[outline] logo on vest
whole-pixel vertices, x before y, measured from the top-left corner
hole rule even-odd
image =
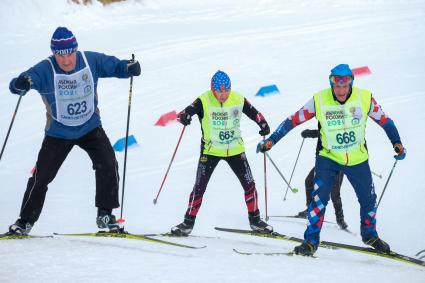
[[[351,123],[354,127],[354,125],[358,125],[360,122],[360,120],[363,116],[363,112],[361,108],[359,107],[351,107],[350,110],[349,110],[352,115],[353,119],[352,119]]]
[[[84,87],[84,94],[87,95],[91,93],[92,89],[91,85],[88,85]]]
[[[337,110],[333,111],[329,110],[330,111],[326,111],[325,115],[325,119],[327,123],[328,126],[333,126],[344,125],[344,121],[347,116],[344,111],[345,110]]]
[[[212,124],[215,126],[226,126],[227,124],[227,120],[229,119],[228,114],[227,112],[212,112],[211,114]]]
[[[58,90],[58,94],[61,96],[71,96],[76,95],[76,89],[78,85],[76,80],[59,80],[57,84]]]

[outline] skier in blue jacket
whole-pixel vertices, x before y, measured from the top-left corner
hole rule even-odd
[[[106,77],[128,78],[132,76],[139,76],[141,71],[138,61],[121,60],[101,53],[77,51],[78,45],[76,38],[71,31],[64,27],[58,27],[53,34],[51,41],[51,48],[53,55],[35,65],[12,80],[9,86],[11,93],[23,96],[32,88],[38,91],[46,107],[46,112],[47,121],[45,129],[45,135],[32,176],[29,178],[20,211],[20,216],[16,222],[9,227],[9,233],[20,235],[27,235],[41,214],[48,186],[54,179],[59,169],[75,144],[86,151],[92,161],[96,179],[96,197],[95,204],[98,209],[96,222],[99,228],[117,231],[120,227],[112,213],[112,209],[119,207],[118,191],[119,183],[118,164],[111,143],[102,127],[98,107],[98,96],[97,89],[98,79]]]

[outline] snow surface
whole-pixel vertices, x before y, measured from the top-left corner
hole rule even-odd
[[[129,1],[104,7],[99,4],[86,7],[55,0],[2,0],[0,4],[0,94],[0,133],[5,137],[18,97],[9,94],[8,85],[12,78],[49,55],[50,36],[57,26],[67,26],[75,33],[81,50],[94,50],[128,59],[133,52],[142,64],[142,77],[135,78],[130,127],[140,146],[129,151],[126,179],[124,209],[127,230],[136,233],[160,233],[181,222],[193,184],[199,151],[200,127],[197,118],[186,131],[169,176],[156,206],[151,203],[157,192],[182,128],[177,122],[163,128],[153,126],[161,114],[184,108],[209,87],[209,79],[217,69],[225,70],[232,78],[233,88],[244,94],[266,117],[274,130],[283,119],[297,110],[317,91],[328,86],[327,77],[331,68],[341,62],[356,67],[368,65],[373,74],[355,79],[356,86],[370,89],[387,114],[394,119],[408,152],[408,157],[397,165],[378,212],[378,231],[395,251],[412,256],[425,247],[424,208],[425,188],[424,159],[425,91],[422,84],[425,80],[425,1],[334,1],[251,0],[179,1],[163,0]],[[233,253],[232,247],[247,251],[289,251],[295,245],[289,242],[222,233],[214,230],[214,226],[248,228],[247,214],[240,185],[226,164],[221,162],[211,179],[193,234],[221,237],[217,239],[194,238],[169,240],[194,245],[207,245],[206,249],[192,250],[139,241],[121,239],[59,238],[0,242],[0,282],[292,282],[425,282],[424,268],[373,256],[344,251],[317,250],[317,258],[289,257],[244,256]],[[75,147],[50,186],[43,212],[32,233],[38,235],[96,231],[94,202],[95,180],[90,160],[81,149]],[[44,106],[38,94],[32,90],[22,101],[5,152],[0,163],[0,226],[5,231],[17,218],[26,183],[36,159],[44,133]],[[313,165],[316,140],[306,141],[292,182],[302,190],[296,194],[289,192],[286,201],[282,201],[286,187],[269,163],[268,169],[268,215],[292,215],[305,208],[304,179]],[[125,135],[129,80],[102,79],[98,88],[103,125],[113,143]],[[378,197],[394,162],[392,147],[383,130],[369,120],[366,137],[373,171],[383,175],[382,179],[374,178]],[[359,233],[359,206],[350,184],[345,180],[341,191],[346,219],[355,236],[338,230],[334,224],[324,224],[321,239],[361,245]],[[255,146],[260,139],[257,126],[246,117],[242,125],[248,156],[258,188],[262,214],[265,215],[262,155],[255,154]],[[306,128],[315,128],[316,122],[310,121],[290,133],[270,153],[288,178],[301,143],[300,132]],[[269,222],[281,233],[302,238],[305,221],[273,218]],[[254,97],[260,86],[277,84],[282,94],[264,98]],[[328,205],[327,220],[334,221],[333,206]],[[118,153],[121,170],[123,166],[123,153]]]

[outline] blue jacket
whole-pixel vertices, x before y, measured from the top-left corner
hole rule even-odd
[[[99,78],[113,77],[122,78],[129,78],[130,76],[127,70],[127,65],[130,60],[120,60],[113,56],[109,56],[101,53],[85,51],[86,58],[93,77],[95,89],[95,103],[96,111],[87,122],[79,126],[67,126],[56,121],[52,116],[56,117],[55,97],[54,88],[54,76],[51,65],[47,59],[45,59],[21,74],[22,75],[30,76],[32,80],[31,88],[37,90],[40,94],[46,107],[47,115],[47,121],[45,129],[45,134],[49,136],[65,139],[78,139],[94,129],[101,126],[101,122],[98,108],[97,89],[97,83]],[[77,51],[76,69],[70,72],[66,72],[59,68],[54,56],[49,57],[53,64],[57,74],[71,74],[77,72],[86,67],[81,52]],[[14,93],[14,82],[16,79],[15,77],[10,83],[9,88]]]

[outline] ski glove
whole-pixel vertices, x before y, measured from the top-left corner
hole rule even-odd
[[[258,143],[256,151],[257,153],[259,152],[263,152],[263,153],[269,150],[273,147],[273,141],[269,138],[264,140],[259,143]]]
[[[394,148],[394,150],[397,154],[393,157],[397,160],[403,160],[406,156],[406,150],[401,143],[397,143],[393,146]]]
[[[304,138],[318,138],[319,134],[319,131],[318,130],[314,130],[306,129],[301,132],[301,136]]]
[[[25,75],[21,75],[17,78],[14,78],[11,82],[9,87],[11,92],[14,94],[20,95],[22,96],[26,94],[31,88],[32,82],[31,77]]]
[[[183,111],[178,114],[178,121],[185,126],[190,125],[192,118],[189,114]]]
[[[259,125],[261,129],[259,132],[259,133],[261,136],[265,136],[269,134],[270,132],[270,128],[266,120],[262,120],[259,124]]]
[[[127,72],[132,76],[139,76],[141,73],[141,69],[140,64],[137,60],[135,61],[129,61],[131,62],[127,64]]]

